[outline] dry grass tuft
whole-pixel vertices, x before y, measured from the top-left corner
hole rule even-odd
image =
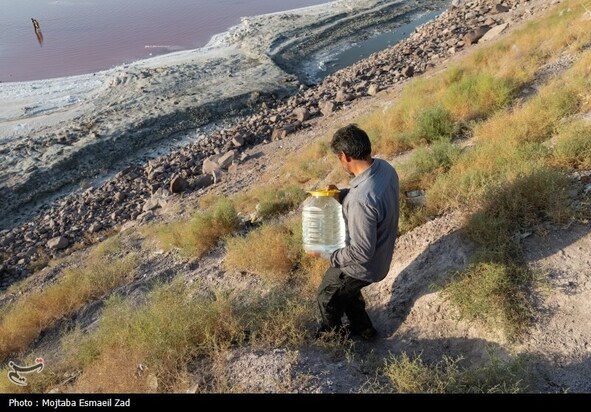
[[[198,211],[189,222],[182,221],[169,224],[155,226],[151,230],[156,236],[164,248],[178,248],[183,255],[191,257],[200,257],[211,249],[221,238],[230,234],[238,228],[240,221],[237,215],[233,202],[225,198],[220,198],[211,208],[204,211]]]
[[[0,321],[0,360],[4,358],[13,352],[25,349],[38,335],[42,331],[49,327],[57,320],[74,313],[87,303],[101,297],[116,287],[131,279],[137,266],[136,258],[132,255],[122,259],[114,260],[104,258],[98,253],[80,268],[69,268],[64,271],[60,279],[55,283],[38,292],[31,293],[16,301],[4,315]]]
[[[526,380],[527,372],[524,367],[522,359],[518,358],[512,361],[501,361],[498,356],[492,355],[487,363],[483,366],[466,369],[460,366],[461,358],[452,358],[444,355],[442,360],[433,364],[426,364],[419,355],[412,359],[404,352],[401,356],[396,357],[392,356],[386,362],[384,373],[392,385],[395,392],[402,393],[519,393],[527,390]]]

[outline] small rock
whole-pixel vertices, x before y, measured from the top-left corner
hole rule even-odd
[[[95,233],[99,231],[103,228],[102,224],[101,224],[97,222],[95,223],[94,223],[89,227],[88,232],[93,233]]]
[[[136,220],[142,222],[148,222],[154,219],[156,215],[155,214],[153,211],[149,211],[141,214],[136,217]]]
[[[403,68],[402,74],[406,77],[411,77],[413,76],[415,72],[414,67],[410,66],[407,66],[404,70]]]
[[[372,83],[369,87],[367,93],[367,94],[371,96],[375,96],[380,90],[378,85],[374,83]]]
[[[117,192],[114,196],[114,200],[119,203],[125,200],[126,196],[125,194],[121,192]]]
[[[309,119],[310,117],[310,113],[307,108],[301,107],[297,107],[292,113],[292,114],[298,121],[303,122]]]
[[[240,135],[235,135],[232,140],[232,144],[236,147],[241,147],[244,143],[244,138]]]
[[[221,181],[221,179],[223,175],[222,171],[219,168],[212,172],[213,182],[215,184]]]
[[[178,175],[172,178],[170,185],[170,192],[173,193],[179,193],[183,191],[188,187],[188,183],[182,176]]]
[[[272,140],[280,140],[284,139],[287,135],[287,130],[286,130],[283,128],[275,128],[273,131],[272,136]]]
[[[473,30],[469,32],[465,35],[463,40],[466,45],[469,45],[477,43],[489,30],[491,28],[488,26],[481,26],[477,29]]]
[[[335,100],[336,102],[341,103],[353,100],[354,98],[353,96],[347,93],[343,90],[339,90],[336,95]]]
[[[157,197],[159,196],[152,196],[151,198],[146,201],[142,208],[143,213],[144,212],[151,211],[161,207],[160,200],[162,200]]]
[[[202,169],[202,173],[205,174],[209,174],[213,172],[214,170],[218,169],[219,166],[217,162],[218,157],[216,155],[214,160],[214,156],[211,156],[203,161]]]
[[[207,187],[213,184],[214,184],[214,180],[213,175],[209,174],[207,175],[202,175],[196,178],[192,183],[193,188],[195,189],[199,189]]]
[[[69,244],[69,243],[68,239],[62,236],[58,236],[58,237],[53,238],[47,242],[47,246],[49,249],[58,250],[65,249]]]
[[[492,28],[484,34],[480,40],[480,42],[483,42],[491,40],[497,37],[507,28],[508,24],[504,22],[504,24],[499,25]]]
[[[509,11],[510,9],[507,7],[500,4],[496,4],[494,8],[494,11],[497,13],[505,13]]]
[[[218,163],[219,167],[223,169],[227,169],[232,163],[233,162],[235,157],[235,153],[234,150],[229,151],[219,158]]]
[[[335,110],[335,103],[331,102],[325,102],[322,106],[321,104],[320,110],[323,115],[326,116],[334,112]]]

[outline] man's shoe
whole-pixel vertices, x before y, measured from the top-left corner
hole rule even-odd
[[[359,331],[351,329],[349,325],[345,325],[347,326],[351,336],[358,336],[362,338],[363,340],[367,341],[371,341],[375,340],[378,334],[377,330],[375,328],[371,327],[365,329],[361,331]]]
[[[375,328],[371,327],[364,330],[359,334],[361,338],[367,341],[372,341],[376,339],[378,334],[377,330]]]
[[[350,331],[347,324],[346,326],[333,327],[329,327],[323,326],[319,328],[315,334],[315,339],[320,340],[330,340],[345,341],[349,339],[350,335]]]

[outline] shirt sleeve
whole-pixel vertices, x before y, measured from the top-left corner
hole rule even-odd
[[[377,239],[377,229],[378,213],[376,208],[368,203],[354,202],[349,205],[349,211],[347,215],[349,236],[350,240],[349,245],[333,252],[329,259],[333,267],[344,267],[353,264],[363,265],[371,261],[375,254]]]

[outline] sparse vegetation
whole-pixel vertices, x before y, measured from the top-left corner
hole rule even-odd
[[[12,352],[22,350],[37,337],[39,333],[49,327],[57,320],[75,312],[88,302],[102,296],[132,277],[137,263],[134,256],[130,256],[120,259],[109,259],[100,253],[95,253],[81,268],[71,268],[65,269],[60,279],[42,290],[28,294],[11,305],[0,321],[0,359],[3,359]]]
[[[447,287],[443,290],[444,296],[458,307],[463,317],[469,320],[480,320],[494,330],[502,330],[509,339],[517,338],[530,324],[533,319],[533,309],[529,296],[534,287],[540,282],[540,277],[525,267],[519,265],[487,263],[475,263],[463,272],[455,274]]]
[[[523,360],[519,358],[513,361],[501,361],[498,356],[493,354],[484,366],[465,368],[461,366],[462,357],[453,358],[444,355],[439,362],[432,364],[426,364],[420,355],[412,359],[405,353],[397,357],[392,356],[386,362],[384,373],[389,380],[395,392],[404,393],[518,393],[527,390],[526,379],[527,374],[523,364]]]
[[[580,169],[584,170],[591,169],[591,122],[580,121],[576,121],[563,128],[557,135],[554,151],[554,160],[557,165],[569,169]]]
[[[192,219],[188,222],[182,221],[158,226],[152,229],[163,246],[169,249],[175,247],[179,249],[183,255],[187,256],[200,257],[207,252],[223,237],[232,233],[238,227],[240,222],[235,209],[233,202],[226,198],[220,198],[215,204],[205,211],[197,211]]]
[[[289,228],[284,225],[278,224],[266,224],[244,236],[239,236],[228,239],[226,246],[226,252],[225,265],[228,269],[256,273],[271,278],[286,278],[292,268],[297,257],[297,252],[291,245],[290,233]]]
[[[214,365],[216,359],[230,348],[241,344],[259,348],[275,347],[281,345],[300,345],[306,337],[306,324],[311,321],[312,311],[309,304],[304,303],[300,294],[285,288],[272,290],[267,296],[247,295],[237,295],[232,292],[214,292],[210,294],[203,294],[198,287],[185,285],[178,280],[171,284],[158,287],[150,293],[144,303],[138,304],[115,297],[110,299],[101,319],[99,328],[79,345],[76,357],[78,365],[85,371],[73,388],[77,391],[132,392],[170,392],[182,387],[190,364],[198,361],[203,369],[199,374],[204,378],[203,392],[211,391],[223,381],[223,376],[216,376]],[[116,371],[105,380],[104,372],[114,365],[114,360],[119,360]],[[138,365],[143,365],[143,370],[138,370]]]
[[[243,340],[243,332],[236,315],[232,300],[228,294],[216,294],[214,299],[194,295],[195,291],[177,281],[170,285],[158,287],[150,293],[145,303],[138,305],[117,297],[110,299],[103,314],[98,330],[84,343],[80,361],[83,366],[88,366],[81,380],[82,386],[85,382],[95,388],[102,387],[107,392],[115,389],[136,390],[138,385],[137,379],[132,379],[126,384],[132,387],[119,388],[123,383],[113,382],[112,376],[106,381],[99,373],[112,363],[112,359],[128,359],[117,369],[126,376],[133,374],[138,364],[142,363],[146,365],[150,374],[157,378],[159,391],[170,391],[177,382],[178,373],[186,370],[189,361],[199,355],[208,354]],[[140,387],[141,391],[150,391],[149,386]]]
[[[417,117],[413,140],[423,141],[429,144],[439,141],[450,141],[452,138],[456,128],[456,125],[450,112],[442,106],[434,106],[425,109],[420,112]]]
[[[248,213],[255,211],[257,219],[264,220],[286,213],[300,206],[300,205],[307,196],[305,191],[299,187],[295,186],[288,186],[284,188],[265,187],[256,188],[248,191],[237,196],[236,203],[240,204],[240,209]]]

